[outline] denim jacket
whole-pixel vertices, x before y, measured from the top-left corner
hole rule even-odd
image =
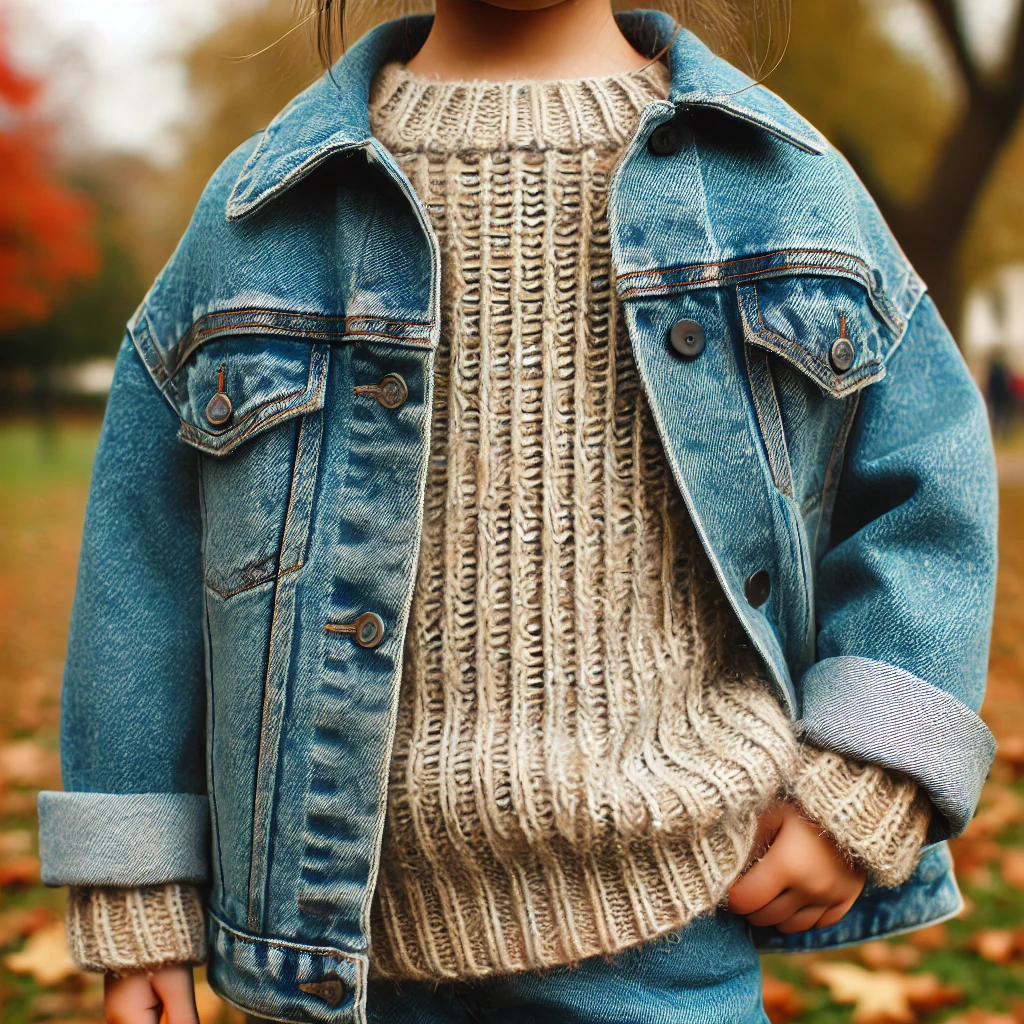
[[[209,886],[210,981],[230,1003],[279,1020],[336,1023],[364,1020],[370,904],[378,867],[403,644],[418,557],[439,319],[439,245],[412,185],[368,127],[368,90],[377,67],[416,52],[431,24],[422,16],[381,25],[227,160],[210,181],[184,238],[128,325],[97,453],[69,641],[62,710],[63,791],[39,795],[43,877],[48,884],[136,886],[184,879]],[[635,12],[618,17],[634,47],[652,56],[669,42],[670,95],[647,106],[608,187],[613,264],[637,363],[673,474],[726,595],[767,667],[781,703],[811,742],[911,775],[935,805],[930,842],[913,877],[897,890],[868,889],[838,925],[801,934],[757,933],[764,949],[817,949],[912,929],[954,914],[961,906],[945,842],[971,819],[995,746],[980,717],[994,595],[996,506],[994,465],[984,407],[946,326],[858,180],[827,141],[771,92],[744,77],[662,13]]]

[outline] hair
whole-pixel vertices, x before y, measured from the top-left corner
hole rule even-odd
[[[613,0],[613,7],[617,10],[640,6],[660,8],[673,15],[678,22],[695,32],[714,50],[732,60],[758,80],[765,78],[779,63],[788,43],[791,0],[645,0],[641,3],[624,0]],[[296,0],[306,20],[311,22],[317,52],[323,67],[330,68],[339,50],[343,51],[349,39],[356,38],[373,25],[394,16],[432,9],[428,0]]]

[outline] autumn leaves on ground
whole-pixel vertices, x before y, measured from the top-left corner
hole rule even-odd
[[[57,745],[60,676],[89,468],[99,424],[85,419],[64,422],[44,433],[27,424],[0,425],[0,651],[0,939],[0,1020],[8,1024],[48,1021],[76,1024],[101,1021],[102,986],[98,977],[77,973],[67,957],[61,920],[63,892],[40,885],[35,833],[35,791],[60,785]],[[983,714],[1001,745],[979,812],[954,850],[967,907],[960,919],[899,939],[826,954],[766,958],[765,1003],[774,1024],[905,1024],[952,1021],[962,1024],[1024,1024],[1024,488],[1003,488],[1002,499],[1001,567],[988,696]],[[198,989],[201,1024],[240,1024],[240,1015],[223,1004],[202,981]]]

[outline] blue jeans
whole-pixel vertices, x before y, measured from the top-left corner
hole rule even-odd
[[[370,981],[367,998],[367,1024],[706,1024],[767,1024],[762,1006],[759,959],[744,920],[724,911],[710,917],[700,918],[682,930],[608,958],[597,956],[572,967],[494,976],[471,982],[452,984]]]

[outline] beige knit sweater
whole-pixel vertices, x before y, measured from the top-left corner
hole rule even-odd
[[[406,647],[380,872],[372,910],[372,967],[379,976],[442,979],[556,966],[641,943],[716,908],[749,859],[758,814],[782,795],[793,794],[881,884],[895,884],[910,875],[927,826],[930,805],[912,782],[826,752],[800,747],[701,547],[668,466],[638,376],[613,282],[606,208],[609,178],[645,104],[667,92],[667,70],[657,62],[637,72],[571,82],[449,83],[419,79],[398,63],[381,69],[369,100],[373,132],[393,152],[428,210],[442,248],[442,337],[436,365],[431,450],[421,557]],[[75,890],[68,908],[73,952],[84,967],[117,969],[202,959],[202,942],[188,918],[164,912],[180,900],[194,908],[188,886],[168,886],[142,899],[130,890]]]

